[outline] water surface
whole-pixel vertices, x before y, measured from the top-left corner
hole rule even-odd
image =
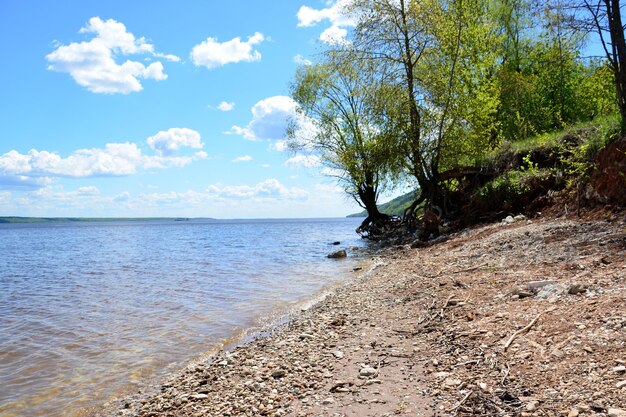
[[[320,220],[271,220],[217,221],[209,220],[88,223],[0,224],[0,412],[0,416],[89,415],[107,400],[139,390],[224,342],[240,335],[244,331],[314,295],[324,288],[348,277],[355,260],[328,260],[325,255],[336,248],[328,243],[339,240],[343,247],[362,244],[354,232],[361,219],[324,219]]]

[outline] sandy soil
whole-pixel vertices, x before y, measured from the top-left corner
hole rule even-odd
[[[626,216],[607,214],[601,219],[547,219],[481,226],[452,235],[447,241],[423,248],[398,246],[381,251],[368,271],[288,322],[239,347],[219,353],[211,362],[195,366],[163,383],[159,394],[143,399],[124,400],[115,414],[125,416],[383,416],[400,415],[423,416],[445,415],[540,416],[626,415]]]

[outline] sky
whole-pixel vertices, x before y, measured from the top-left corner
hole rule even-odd
[[[335,1],[309,0],[246,0],[235,2],[197,0],[161,1],[0,0],[0,55],[3,63],[0,67],[0,216],[115,217],[204,217],[227,218],[334,217],[360,211],[313,156],[291,154],[284,145],[284,132],[289,118],[295,114],[295,104],[289,97],[289,85],[298,66],[310,64],[326,43],[341,42],[352,22],[342,17]]]

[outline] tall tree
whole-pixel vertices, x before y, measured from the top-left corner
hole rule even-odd
[[[368,234],[372,227],[390,218],[378,210],[377,201],[379,193],[395,171],[390,155],[393,151],[394,143],[392,139],[395,117],[388,117],[394,95],[386,81],[385,71],[377,61],[361,61],[350,48],[326,53],[321,63],[299,68],[292,86],[292,96],[299,105],[300,119],[313,124],[314,128],[309,137],[304,140],[299,135],[302,130],[297,122],[288,130],[288,142],[292,150],[313,152],[320,156],[323,164],[330,169],[343,185],[346,192],[367,211],[368,215],[357,231]]]
[[[626,134],[626,44],[619,0],[583,0],[584,5],[590,15],[592,24],[599,36],[603,48],[613,73],[614,80],[616,88],[616,96],[619,110],[621,117],[621,133]]]

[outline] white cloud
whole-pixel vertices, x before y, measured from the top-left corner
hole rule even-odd
[[[127,60],[120,64],[115,60],[121,56],[137,54],[147,54],[173,61],[180,60],[174,55],[168,55],[155,52],[153,45],[149,43],[142,37],[138,39],[131,33],[127,31],[125,25],[112,19],[104,21],[98,17],[92,17],[86,26],[81,29],[80,33],[96,35],[88,41],[59,46],[52,52],[45,57],[49,63],[48,69],[56,71],[69,73],[78,84],[95,93],[120,93],[125,94],[141,91],[143,87],[138,79],[146,79],[163,80],[167,78],[162,63],[158,61],[145,65],[137,61]]]
[[[76,192],[80,195],[99,195],[100,191],[97,187],[93,186],[87,186],[83,187],[79,187]]]
[[[223,101],[216,107],[221,111],[225,112],[232,111],[235,107],[235,103],[233,102],[229,102]]]
[[[271,199],[304,200],[308,198],[309,193],[303,189],[295,187],[289,188],[280,183],[277,179],[267,179],[253,186],[246,185],[230,186],[223,186],[219,184],[209,186],[206,191],[210,195],[225,199]]]
[[[229,63],[246,62],[253,62],[261,60],[261,53],[253,47],[266,39],[262,33],[257,32],[252,36],[248,37],[247,41],[242,41],[239,36],[223,43],[218,42],[217,38],[208,37],[206,40],[193,47],[191,54],[191,58],[196,66],[204,66],[209,69],[220,67]]]
[[[297,13],[298,23],[298,27],[312,27],[324,21],[329,21],[332,25],[321,33],[320,37],[321,41],[328,44],[345,43],[347,34],[347,28],[354,27],[356,23],[354,19],[347,10],[352,0],[337,0],[325,8],[319,9],[315,9],[308,6],[301,6]]]
[[[284,137],[290,119],[297,117],[297,104],[292,98],[285,96],[274,96],[262,100],[256,103],[251,109],[252,115],[252,119],[246,127],[233,126],[230,131],[225,133],[241,135],[248,140],[262,140],[267,139],[272,140],[277,140]]]
[[[198,149],[203,147],[199,133],[188,128],[174,128],[158,133],[147,140],[148,145],[155,151],[156,155],[145,155],[135,143],[109,143],[102,148],[78,149],[65,158],[55,152],[32,150],[25,154],[12,150],[0,156],[0,188],[39,188],[52,182],[54,178],[65,177],[81,178],[99,176],[125,176],[134,174],[141,170],[185,166],[196,160],[206,159],[208,155],[203,151],[199,151],[190,156],[177,156],[176,153],[183,147]],[[85,187],[81,192],[95,192],[95,188]]]
[[[113,197],[113,201],[116,202],[125,202],[129,200],[130,200],[131,197],[129,192],[122,192]]]
[[[293,60],[297,65],[308,66],[312,65],[312,61],[311,61],[303,56],[299,54],[298,54],[294,56]]]
[[[284,164],[287,167],[301,167],[310,168],[317,167],[321,165],[320,157],[316,155],[308,155],[298,154],[286,160]]]
[[[252,161],[253,158],[252,157],[248,155],[243,155],[245,156],[240,156],[233,159],[232,162],[238,163],[241,162],[247,162]]]
[[[166,131],[160,131],[155,135],[148,138],[147,143],[159,156],[171,156],[177,153],[181,147],[188,147],[196,149],[201,149],[204,145],[201,140],[200,134],[194,130],[186,128],[171,128]]]

